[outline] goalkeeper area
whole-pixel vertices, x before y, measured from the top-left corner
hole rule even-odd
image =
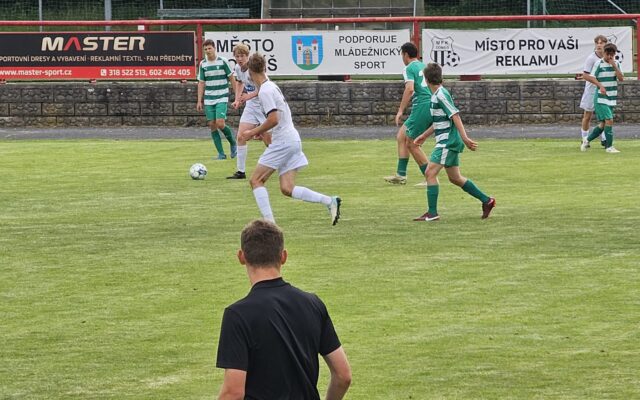
[[[595,146],[584,154],[578,150],[578,139],[481,139],[478,151],[462,154],[462,171],[497,199],[498,205],[489,220],[480,220],[480,204],[446,181],[441,183],[441,221],[434,225],[410,221],[427,207],[424,190],[411,186],[421,180],[417,166],[410,164],[408,186],[391,186],[381,179],[395,168],[396,143],[390,138],[382,140],[305,140],[304,148],[311,164],[299,174],[298,182],[343,197],[342,218],[334,228],[314,207],[274,194],[271,205],[285,234],[289,259],[283,270],[285,279],[305,290],[317,293],[326,303],[353,368],[353,383],[347,399],[517,398],[622,399],[640,398],[638,379],[640,244],[637,228],[640,223],[640,142],[621,138],[615,144],[623,153],[611,156]],[[0,397],[38,399],[137,398],[170,399],[212,398],[222,382],[223,372],[214,367],[222,309],[249,292],[247,277],[236,256],[241,228],[260,215],[246,183],[223,178],[234,170],[235,160],[212,161],[210,140],[176,139],[151,140],[69,139],[0,141],[2,188],[0,199],[0,314],[3,322],[0,332]],[[194,181],[188,175],[189,165],[202,161],[210,171],[205,181]],[[251,142],[247,166],[255,165],[263,146]],[[321,362],[320,392],[326,387],[329,372]],[[277,179],[267,184],[270,193],[277,193]]]

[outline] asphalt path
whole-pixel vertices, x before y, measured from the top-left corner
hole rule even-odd
[[[201,139],[209,137],[208,129],[204,127],[118,127],[114,128],[91,127],[87,128],[6,128],[0,129],[0,140],[68,139],[110,139],[114,140],[125,139]],[[486,138],[505,139],[521,138],[532,139],[550,138],[565,139],[569,138],[576,139],[580,137],[578,123],[571,125],[563,124],[507,125],[485,126],[465,126],[470,137],[480,139]],[[372,127],[354,126],[328,126],[324,127],[298,128],[302,138],[343,139],[347,140],[360,139],[393,139],[398,129],[393,126],[376,126]],[[614,134],[616,138],[640,138],[640,124],[619,124],[614,126]]]

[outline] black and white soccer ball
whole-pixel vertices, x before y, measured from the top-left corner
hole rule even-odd
[[[445,63],[447,63],[445,64],[452,67],[456,67],[460,62],[460,57],[458,53],[454,52],[450,52]]]
[[[622,51],[618,50],[617,49],[616,54],[614,57],[615,61],[619,62],[617,63],[622,63],[622,62],[624,59],[624,55]]]
[[[207,174],[207,169],[205,165],[200,163],[195,163],[190,167],[189,174],[192,179],[197,180],[204,180]]]

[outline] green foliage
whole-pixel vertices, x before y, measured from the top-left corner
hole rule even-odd
[[[395,141],[306,141],[305,151],[312,164],[298,176],[298,183],[319,191],[343,196],[343,219],[332,228],[325,208],[280,196],[275,177],[268,184],[276,219],[284,230],[290,258],[284,269],[285,279],[324,298],[352,363],[354,380],[349,399],[602,399],[640,399],[639,369],[640,273],[640,204],[640,142],[616,141],[621,154],[611,155],[595,147],[581,154],[577,140],[481,140],[479,151],[462,153],[462,172],[498,201],[490,219],[480,220],[480,204],[441,177],[440,223],[411,222],[426,209],[424,190],[411,187],[421,180],[416,165],[410,165],[408,186],[391,186],[381,179],[395,170]],[[214,364],[223,307],[245,295],[249,282],[235,255],[243,225],[260,216],[247,182],[223,179],[235,170],[235,161],[211,161],[212,145],[209,141],[8,141],[0,142],[0,320],[0,397],[38,399],[194,399],[215,397],[223,375]],[[193,162],[204,162],[210,170],[205,181],[192,181],[186,173]],[[263,146],[251,142],[249,165],[255,162]],[[327,370],[322,367],[320,389],[326,388]]]

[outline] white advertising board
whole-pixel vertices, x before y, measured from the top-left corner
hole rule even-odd
[[[267,61],[267,74],[272,75],[332,75],[401,74],[404,67],[400,53],[400,47],[411,38],[408,28],[403,30],[373,31],[310,31],[294,32],[272,31],[222,32],[205,32],[205,39],[213,40],[219,55],[229,59],[232,65],[236,64],[231,50],[238,43],[248,44],[252,53],[257,51],[264,55]]]
[[[423,49],[423,60],[440,63],[443,67],[444,74],[453,75],[496,74],[572,74],[582,72],[585,59],[594,49],[594,36],[602,34],[618,47],[617,58],[621,65],[623,72],[633,72],[632,27],[599,27],[597,28],[557,28],[466,30],[440,30],[426,29],[422,31]]]

